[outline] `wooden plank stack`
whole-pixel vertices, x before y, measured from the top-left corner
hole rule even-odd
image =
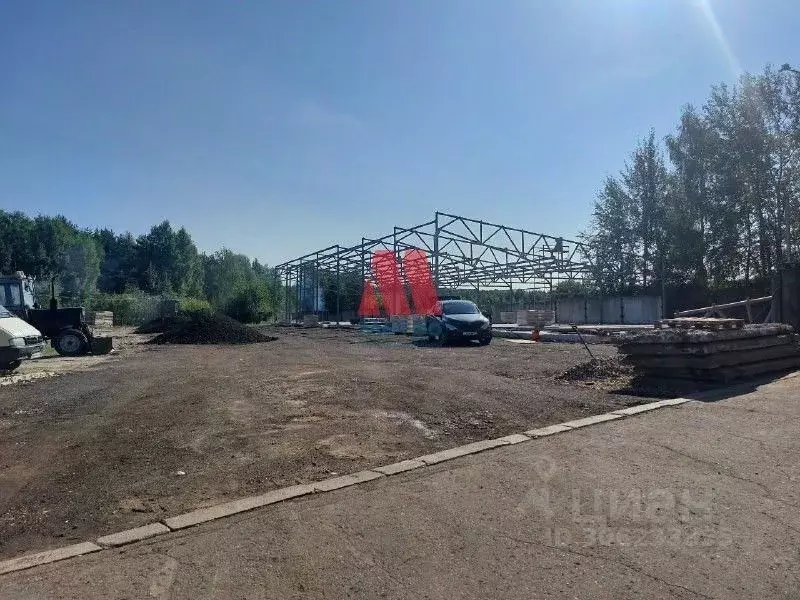
[[[91,311],[86,313],[86,318],[87,324],[93,327],[101,329],[109,329],[113,327],[113,312],[109,311]]]
[[[616,341],[625,361],[633,365],[635,378],[642,381],[687,380],[722,383],[755,377],[769,373],[792,370],[800,368],[800,343],[791,326],[783,324],[770,324],[739,326],[728,324],[712,324],[713,319],[704,319],[703,326],[667,326],[652,331],[623,334]]]

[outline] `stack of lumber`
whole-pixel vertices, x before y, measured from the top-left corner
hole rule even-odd
[[[109,311],[97,311],[95,312],[87,312],[86,316],[87,324],[93,327],[107,329],[113,327],[113,312]]]
[[[619,336],[616,341],[627,362],[634,366],[634,378],[647,381],[686,380],[713,382],[726,382],[755,377],[765,374],[800,368],[800,343],[791,326],[783,324],[771,324],[736,326],[729,323],[711,323],[712,319],[702,319],[703,323],[690,327],[683,323],[677,326],[662,324],[668,327],[640,333],[630,333]]]
[[[303,327],[317,327],[319,324],[319,319],[318,315],[303,315]]]
[[[555,321],[555,314],[553,310],[522,310],[517,311],[516,322],[518,326],[532,326],[538,330]]]

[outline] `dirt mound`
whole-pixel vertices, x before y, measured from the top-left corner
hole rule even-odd
[[[147,322],[137,327],[134,332],[138,334],[145,334],[162,333],[182,323],[186,323],[189,319],[189,317],[183,316],[173,316],[171,317],[158,318]]]
[[[568,369],[555,377],[556,379],[564,381],[589,381],[611,379],[616,379],[632,375],[632,366],[624,364],[618,357],[607,357],[593,359],[576,365]]]
[[[174,319],[164,325],[165,331],[148,342],[155,344],[239,344],[256,343],[273,341],[278,338],[265,335],[229,317],[219,314],[196,314],[189,317]]]

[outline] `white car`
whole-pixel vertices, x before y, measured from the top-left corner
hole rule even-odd
[[[4,306],[0,305],[0,371],[11,371],[20,366],[22,360],[40,356],[44,348],[43,337],[39,330],[7,310]]]

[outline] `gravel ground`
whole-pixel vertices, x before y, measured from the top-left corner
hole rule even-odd
[[[119,352],[112,358],[87,357],[81,371],[0,387],[0,557],[69,543],[161,519],[187,510],[278,487],[359,470],[478,440],[507,434],[639,403],[642,399],[555,378],[567,369],[587,360],[585,349],[575,344],[515,344],[498,339],[489,346],[435,347],[398,336],[318,329],[264,328],[262,333],[279,336],[277,341],[235,346],[165,346],[142,344],[147,336],[122,336]],[[606,359],[617,354],[612,346],[595,346],[592,351]],[[35,371],[37,360],[23,368]]]

